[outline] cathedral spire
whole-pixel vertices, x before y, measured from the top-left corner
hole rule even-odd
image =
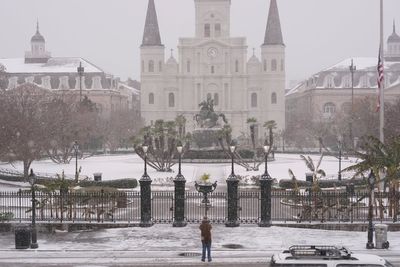
[[[145,24],[143,37],[142,46],[162,46],[157,17],[154,1],[155,0],[149,0]]]
[[[395,20],[393,20],[393,33],[395,34],[396,33],[396,29]]]
[[[281,28],[279,15],[278,8],[276,0],[271,0],[270,5],[266,30],[265,34],[264,43],[263,45],[284,45],[283,40]]]

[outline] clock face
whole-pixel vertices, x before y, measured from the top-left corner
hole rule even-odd
[[[210,47],[207,52],[207,53],[210,58],[214,58],[217,57],[218,53],[218,52],[217,48],[213,47]]]

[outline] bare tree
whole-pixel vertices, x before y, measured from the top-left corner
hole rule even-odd
[[[1,153],[2,159],[8,162],[22,161],[24,170],[24,178],[27,179],[30,166],[33,161],[41,158],[47,146],[48,141],[48,130],[43,122],[43,119],[47,111],[46,106],[50,98],[50,94],[48,90],[44,89],[32,84],[24,83],[14,89],[2,92],[1,99],[0,114],[4,114],[0,118],[2,132],[1,137]]]

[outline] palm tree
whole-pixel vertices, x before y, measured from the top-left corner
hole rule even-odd
[[[307,167],[312,173],[313,180],[312,183],[312,189],[314,193],[318,192],[320,191],[319,182],[320,178],[325,177],[326,175],[325,171],[321,169],[320,168],[321,163],[324,155],[322,153],[317,164],[316,166],[310,156],[299,155],[303,160],[305,163]]]
[[[253,148],[255,151],[255,128],[257,121],[257,119],[253,117],[247,119],[247,123],[249,124],[250,130],[250,135]]]
[[[269,143],[272,148],[273,144],[273,130],[277,128],[277,124],[274,120],[270,120],[266,122],[265,122],[263,126],[264,128],[268,129],[269,133]]]
[[[380,181],[384,181],[389,187],[390,194],[391,198],[389,208],[389,216],[393,216],[393,220],[397,222],[397,216],[399,208],[398,201],[396,198],[396,193],[397,195],[399,190],[400,168],[400,137],[393,138],[386,143],[382,143],[379,139],[373,136],[368,136],[366,142],[361,147],[361,152],[355,150],[355,156],[362,160],[356,164],[346,168],[342,171],[356,171],[353,177],[360,176],[364,176],[364,174],[370,170],[374,172],[376,179],[375,185],[378,185]],[[386,176],[384,177],[379,176],[382,172]],[[383,215],[381,209],[381,217]]]

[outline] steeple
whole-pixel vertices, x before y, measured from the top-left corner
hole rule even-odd
[[[31,41],[32,42],[43,42],[44,44],[45,40],[44,37],[40,34],[39,29],[39,22],[37,19],[36,32],[34,36],[32,36]]]
[[[267,24],[264,41],[264,45],[284,45],[283,40],[281,28],[279,15],[278,8],[276,0],[271,0],[270,5]]]
[[[400,37],[398,34],[397,36],[396,29],[395,20],[393,20],[393,32],[388,38],[388,44],[391,43],[400,43]]]
[[[158,23],[154,0],[149,0],[144,30],[143,40],[142,42],[142,46],[162,46],[161,41]]]

